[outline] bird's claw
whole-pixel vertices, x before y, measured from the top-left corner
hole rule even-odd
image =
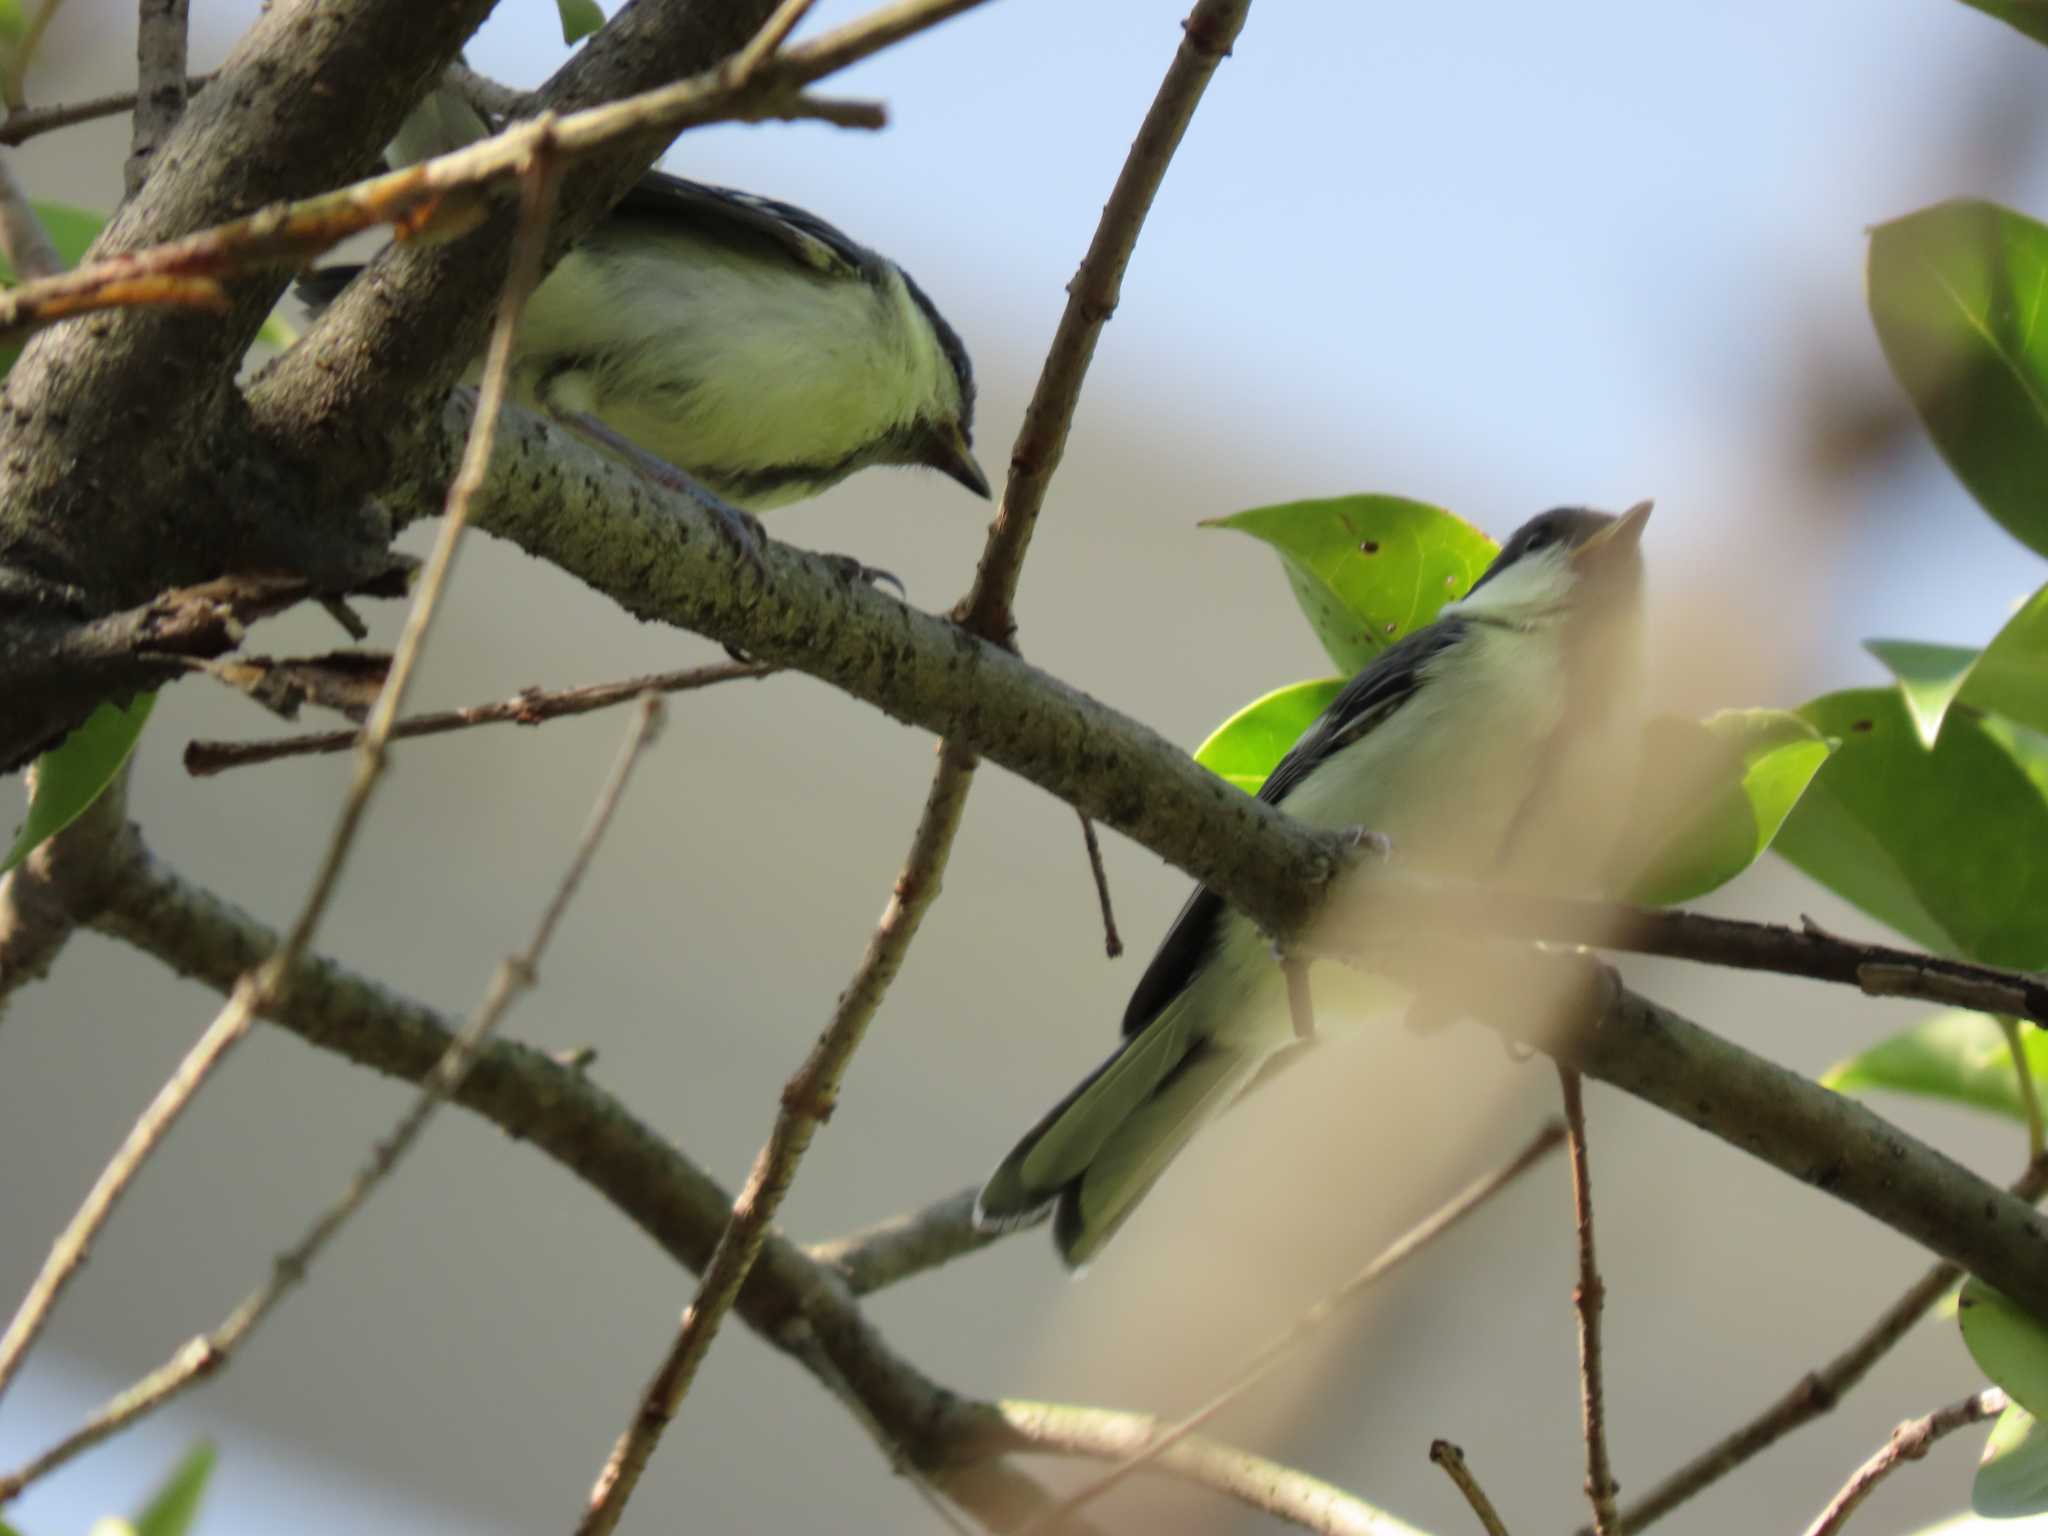
[[[842,579],[855,580],[871,586],[886,583],[894,587],[901,598],[907,601],[907,587],[893,572],[868,565],[851,556],[840,554],[826,554],[820,556]]]

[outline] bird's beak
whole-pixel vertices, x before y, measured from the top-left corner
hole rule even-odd
[[[927,440],[927,455],[923,461],[927,466],[938,470],[983,499],[989,499],[991,494],[989,482],[970,449],[964,429],[958,422],[950,422],[933,429]]]
[[[1631,507],[1613,522],[1601,529],[1572,551],[1573,562],[1582,567],[1598,564],[1610,556],[1622,554],[1636,547],[1653,508],[1653,502],[1644,500]]]

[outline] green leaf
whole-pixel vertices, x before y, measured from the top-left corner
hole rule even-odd
[[[1298,603],[1333,662],[1348,676],[1357,672],[1397,640],[1432,621],[1443,605],[1468,591],[1498,551],[1489,536],[1440,508],[1392,496],[1359,495],[1270,506],[1205,521],[1201,526],[1232,528],[1260,539],[1276,551]]]
[[[1890,1090],[1943,1099],[1999,1113],[2024,1123],[2026,1116],[2004,1031],[1990,1015],[1962,1010],[1945,1010],[1829,1068],[1820,1078],[1821,1085],[1843,1093]],[[2030,1073],[2038,1081],[2048,1081],[2048,1033],[2030,1028],[2022,1034],[2022,1049]]]
[[[2016,850],[2048,850],[2048,800],[1998,737],[1980,719],[1951,714],[1934,749],[1924,746],[1897,691],[1865,688],[1826,695],[1799,710],[1808,723],[1839,743],[1781,828],[1774,847],[1796,867],[1881,921],[1929,948],[1994,965],[2033,970],[2048,962],[2048,857],[2015,857]]]
[[[2038,42],[2048,44],[2048,0],[1964,0],[1964,3],[2004,22]]]
[[[0,52],[10,48],[22,40],[26,30],[26,21],[20,0],[0,0]]]
[[[1893,673],[1921,741],[1930,748],[1938,737],[1942,721],[1981,653],[1973,648],[1912,641],[1875,639],[1865,641],[1865,649]]]
[[[1763,853],[1829,753],[1829,743],[1797,715],[1775,710],[1730,710],[1700,721],[1661,716],[1647,723],[1639,790],[1614,868],[1631,901],[1666,906],[1693,899],[1733,879]]]
[[[140,695],[124,707],[103,703],[58,746],[38,759],[35,769],[35,786],[28,813],[14,843],[0,867],[0,874],[13,868],[43,841],[61,831],[92,805],[128,758],[155,701],[154,692]]]
[[[1911,641],[1870,640],[1865,647],[1894,673],[1924,744],[1933,744],[1948,709],[1957,699],[1973,708],[2002,715],[2040,731],[2048,731],[2048,585],[2032,594],[1984,650]]]
[[[1249,794],[1256,794],[1278,761],[1337,695],[1345,680],[1333,678],[1292,684],[1274,691],[1241,708],[1213,732],[1194,753],[1196,761]]]
[[[2048,1437],[2032,1414],[2014,1402],[2000,1415],[1988,1437],[1971,1490],[1971,1508],[1977,1515],[1991,1519],[2007,1520],[2048,1511]],[[1999,1527],[2003,1533],[2025,1528]]]
[[[603,27],[606,19],[596,0],[557,0],[564,43],[572,45]]]
[[[153,1494],[144,1508],[133,1520],[136,1536],[187,1536],[197,1515],[202,1498],[216,1464],[216,1452],[211,1443],[201,1439],[189,1452]]]
[[[1873,232],[1868,269],[1868,303],[1885,356],[1946,461],[1983,508],[2013,535],[2038,552],[2048,553],[2048,501],[2038,491],[2048,474],[2048,324],[2041,324],[2048,301],[2048,227],[1992,203],[1965,200],[1941,204],[1879,227]]]
[[[2038,1410],[2048,1405],[2048,1328],[2011,1301],[1973,1276],[1965,1280],[1959,1300],[1958,1320],[1964,1342],[1979,1368],[2017,1404],[2038,1415]]]

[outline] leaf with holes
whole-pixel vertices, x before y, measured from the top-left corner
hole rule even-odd
[[[1247,793],[1255,795],[1278,762],[1337,695],[1345,680],[1333,678],[1292,684],[1274,691],[1241,708],[1213,732],[1194,753],[1196,761]]]
[[[2048,798],[1984,720],[1952,714],[1932,750],[1923,744],[1897,691],[1864,688],[1823,696],[1798,712],[1837,746],[1789,815],[1773,846],[1804,872],[1877,919],[1931,949],[1995,965],[2035,970],[2048,962],[2048,858],[2014,857],[2015,849],[2048,849]]]
[[[1638,794],[1613,867],[1615,887],[1642,904],[1667,905],[1695,899],[1734,878],[1762,855],[1828,755],[1829,743],[1798,715],[1776,710],[1729,710],[1702,721],[1662,716],[1647,723]]]
[[[1963,1010],[1943,1010],[1829,1068],[1820,1078],[1822,1086],[1844,1093],[1888,1090],[1941,1099],[1999,1113],[2024,1123],[2026,1114],[2005,1033],[1992,1016]],[[2035,1082],[2048,1081],[2048,1033],[2030,1028],[2022,1033],[2022,1053]]]
[[[2038,552],[2048,553],[2048,500],[2039,493],[2048,476],[2048,248],[2048,226],[1986,201],[1962,200],[1941,204],[1878,227],[1872,235],[1868,266],[1868,304],[1886,358],[1947,463],[1983,508],[2013,535]]]
[[[1464,594],[1489,565],[1498,548],[1486,534],[1441,508],[1393,496],[1358,495],[1264,507],[1205,521],[1201,526],[1231,528],[1266,542],[1278,555],[1295,598],[1332,661],[1347,675],[1354,674],[1399,639],[1432,621],[1445,604]]]
[[[41,756],[34,767],[34,790],[27,814],[13,845],[0,866],[0,873],[15,867],[43,841],[61,831],[92,805],[125,763],[154,704],[155,694],[148,692],[122,707],[103,703],[57,747]]]

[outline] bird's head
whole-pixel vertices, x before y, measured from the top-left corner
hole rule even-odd
[[[918,284],[898,268],[905,301],[903,316],[906,342],[921,365],[912,372],[926,382],[910,421],[891,437],[892,456],[884,462],[934,468],[984,499],[991,495],[990,484],[971,450],[976,389],[971,362],[961,339]]]
[[[1510,537],[1486,571],[1461,600],[1447,610],[1465,619],[1525,627],[1554,618],[1632,612],[1639,599],[1642,574],[1640,538],[1653,504],[1644,500],[1618,516],[1577,508],[1554,509],[1529,520]]]

